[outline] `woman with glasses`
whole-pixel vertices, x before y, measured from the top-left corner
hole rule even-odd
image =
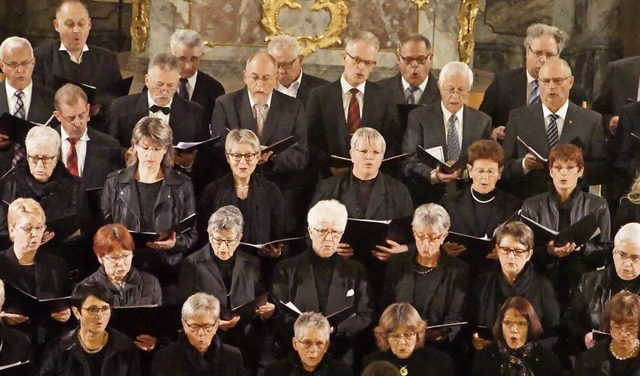
[[[106,287],[96,281],[83,281],[76,286],[71,296],[72,310],[79,323],[78,328],[58,336],[49,342],[44,352],[39,375],[47,376],[64,375],[112,375],[117,376],[140,375],[140,370],[138,350],[130,339],[117,331],[107,328],[113,305],[113,295]]]
[[[195,199],[190,178],[182,172],[173,169],[173,132],[165,121],[157,118],[143,117],[135,126],[132,133],[131,146],[127,153],[127,168],[112,173],[108,176],[104,186],[101,204],[102,212],[106,222],[123,224],[129,231],[142,232],[161,233],[175,226],[180,222],[195,213]],[[138,249],[133,261],[139,269],[149,272],[159,279],[163,290],[162,294],[165,304],[177,304],[177,266],[187,252],[196,243],[197,233],[195,226],[179,234],[173,230],[168,238],[147,242],[146,248]]]
[[[263,321],[268,319],[273,315],[275,308],[274,304],[267,302],[256,309],[254,317],[240,321],[240,316],[232,315],[232,310],[252,301],[266,291],[261,279],[260,262],[258,258],[237,249],[243,237],[243,218],[238,208],[230,205],[219,208],[209,219],[207,226],[209,244],[184,259],[180,267],[179,289],[180,299],[185,300],[195,292],[203,292],[213,295],[219,300],[222,313],[219,326],[221,338],[228,344],[241,348],[248,368],[257,369],[261,349],[260,330]]]
[[[162,291],[157,278],[132,266],[133,254],[135,248],[133,238],[126,228],[120,224],[109,224],[100,228],[94,237],[93,249],[101,266],[97,271],[88,277],[85,281],[95,281],[106,287],[114,296],[113,306],[118,307],[151,305],[162,305]],[[145,351],[151,351],[155,347],[156,339],[147,335],[139,335],[135,342],[136,346]]]
[[[243,238],[244,242],[255,244],[262,244],[275,240],[285,238],[289,233],[292,226],[281,191],[275,184],[261,176],[253,174],[261,158],[259,138],[252,131],[245,129],[233,129],[228,134],[225,141],[225,153],[227,162],[231,169],[230,173],[211,183],[204,189],[198,207],[199,224],[201,231],[207,227],[207,222],[211,214],[219,208],[226,205],[232,205],[239,208],[244,219]],[[259,255],[274,258],[280,257],[282,250],[282,245],[271,245],[260,250]],[[201,239],[209,238],[205,234],[201,233]]]
[[[364,366],[375,361],[389,361],[399,369],[401,375],[429,375],[438,376],[455,374],[452,362],[449,356],[439,351],[424,346],[425,334],[427,327],[426,323],[411,304],[405,303],[394,303],[385,309],[380,318],[378,326],[374,330],[378,351],[364,358]]]
[[[640,295],[640,223],[630,223],[623,226],[614,237],[613,263],[603,269],[586,273],[572,295],[571,304],[567,312],[567,326],[572,338],[571,345],[571,354],[577,354],[596,345],[594,340],[592,330],[599,328],[606,303],[617,293],[624,290]]]
[[[417,208],[414,214],[412,224],[416,250],[392,256],[387,268],[382,296],[382,308],[396,302],[410,303],[417,311],[421,317],[431,325],[438,325],[463,321],[464,303],[467,288],[468,268],[464,262],[446,253],[440,252],[440,248],[447,235],[450,224],[449,216],[444,208],[436,204],[424,204]],[[426,331],[425,341],[449,351],[451,344],[459,332],[459,327],[454,327],[451,331],[443,330]]]
[[[496,230],[495,239],[496,243],[495,248],[500,264],[495,266],[492,270],[479,276],[473,285],[471,296],[469,317],[473,319],[472,324],[488,328],[493,326],[500,314],[501,307],[508,298],[519,296],[528,300],[539,317],[547,339],[545,341],[549,348],[554,344],[557,336],[557,328],[560,322],[560,312],[553,287],[547,279],[534,271],[533,267],[529,261],[532,257],[534,244],[533,231],[527,226],[520,222],[510,222],[501,226]],[[472,338],[472,344],[478,351],[490,343],[492,339],[475,332]]]
[[[563,369],[556,355],[550,350],[535,341],[542,336],[542,325],[533,307],[525,298],[515,296],[508,299],[503,304],[492,328],[492,332],[495,340],[476,354],[473,370],[473,376],[518,375],[563,375]]]
[[[26,155],[21,156],[14,169],[0,179],[0,196],[3,202],[10,203],[17,198],[31,198],[37,201],[44,210],[49,221],[69,217],[65,222],[65,228],[58,229],[58,235],[50,230],[46,232],[45,241],[53,239],[52,243],[58,244],[66,240],[77,239],[77,235],[88,233],[90,220],[85,190],[81,178],[69,173],[59,158],[61,147],[60,135],[53,128],[45,126],[35,126],[29,130],[25,139]],[[5,246],[9,246],[6,213],[6,208],[0,211],[0,240]]]
[[[245,375],[243,364],[243,357],[238,348],[223,343],[217,334],[220,324],[220,318],[221,310],[219,301],[214,296],[200,292],[189,297],[183,304],[181,313],[183,330],[179,335],[178,340],[165,347],[154,356],[151,374],[155,376],[198,375],[241,376]]]
[[[628,291],[620,291],[605,305],[601,326],[602,330],[609,332],[611,338],[597,343],[594,347],[582,353],[577,359],[574,374],[578,376],[635,376],[640,375],[640,341],[639,337],[640,319],[640,296]]]
[[[577,284],[584,273],[602,266],[609,260],[611,254],[609,245],[611,225],[609,211],[606,200],[598,196],[583,192],[578,182],[584,173],[584,160],[580,148],[571,144],[559,144],[551,149],[548,160],[549,170],[553,183],[551,191],[530,198],[524,201],[521,214],[552,230],[559,231],[575,223],[593,212],[598,222],[599,235],[584,244],[569,243],[565,244],[556,244],[552,241],[537,248],[533,261],[538,271],[547,277],[558,291],[560,302],[569,302],[570,289]]]
[[[504,152],[499,143],[491,140],[477,140],[469,147],[467,169],[472,182],[471,186],[444,196],[441,204],[449,213],[451,220],[450,231],[476,237],[485,237],[492,238],[495,230],[498,226],[508,220],[521,207],[521,200],[497,188],[496,183],[500,180],[504,166]],[[475,272],[484,272],[490,269],[494,262],[486,259],[487,254],[474,249],[467,249],[462,245],[450,242],[444,242],[442,249],[452,256],[458,256],[469,264],[470,268]]]
[[[279,376],[283,375],[294,376],[321,375],[332,376],[352,376],[351,370],[341,362],[334,359],[327,353],[330,343],[330,338],[331,330],[329,322],[322,314],[314,312],[303,312],[296,320],[294,324],[294,335],[292,342],[295,353],[292,352],[289,356],[266,366],[265,376]]]

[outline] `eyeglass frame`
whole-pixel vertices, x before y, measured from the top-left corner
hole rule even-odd
[[[429,54],[425,56],[412,57],[408,56],[403,56],[399,50],[396,53],[406,65],[411,65],[415,62],[416,63],[420,66],[422,66],[426,64],[432,60],[432,58],[433,54]],[[423,60],[425,61],[420,61]]]
[[[103,316],[110,312],[111,310],[111,306],[109,305],[104,306],[100,307],[92,305],[86,308],[81,306],[81,310],[84,310],[88,312],[91,316],[96,317]]]
[[[359,57],[355,57],[351,55],[347,52],[345,50],[345,54],[353,60],[358,67],[362,63],[365,67],[370,68],[374,67],[377,63],[377,61],[375,60],[366,60]]]
[[[530,323],[527,321],[515,321],[505,320],[503,319],[501,323],[505,326],[509,328],[511,328],[515,325],[519,330],[526,328],[528,328]]]
[[[516,258],[518,258],[525,257],[527,253],[528,253],[532,250],[528,249],[523,250],[521,249],[515,249],[498,245],[495,246],[498,248],[498,252],[503,255],[508,257],[511,253]]]
[[[413,232],[413,236],[423,242],[428,242],[429,244],[433,244],[438,242],[447,233],[446,231],[442,233],[435,235],[436,236],[430,235],[432,236],[422,233],[417,232],[414,228]]]
[[[243,158],[247,163],[250,163],[254,161],[260,154],[260,152],[252,153],[233,153],[225,152],[226,155],[230,157],[230,159],[236,163],[240,163]]]
[[[0,60],[3,64],[5,66],[11,69],[12,70],[16,70],[21,67],[26,69],[30,64],[34,64],[35,60],[35,57],[33,57],[28,61],[14,62],[8,63],[4,60]]]
[[[102,257],[113,264],[116,264],[121,261],[125,262],[132,258],[133,256],[133,252],[130,253],[126,255],[117,256],[117,257],[105,255],[105,256]]]
[[[388,334],[386,336],[388,340],[396,343],[400,343],[401,340],[407,343],[412,340],[416,340],[417,338],[417,333],[412,331],[413,332],[397,333],[386,333]]]
[[[44,166],[52,164],[55,159],[58,158],[58,154],[57,154],[53,156],[43,156],[39,155],[35,156],[33,155],[27,154],[27,160],[35,165],[37,165],[40,161]],[[35,158],[35,163],[34,161]]]
[[[211,242],[217,245],[218,246],[222,245],[224,243],[228,248],[232,247],[238,244],[241,237],[237,236],[233,239],[224,239],[218,238],[213,235],[209,235]]]
[[[221,320],[217,320],[212,324],[189,324],[186,320],[182,320],[187,327],[192,333],[197,334],[201,331],[202,329],[203,333],[208,334],[212,333],[214,329],[219,322]]]
[[[34,230],[36,231],[35,233],[47,231],[46,230],[47,227],[46,224],[44,224],[40,226],[32,226],[29,228],[24,227],[26,226],[15,226],[25,233],[34,234]]]
[[[553,84],[557,86],[562,84],[565,81],[570,78],[575,77],[572,75],[562,78],[563,77],[544,78],[538,78],[537,82],[541,85],[543,85],[547,86],[551,84],[552,81],[554,83]]]
[[[167,149],[167,147],[166,146],[158,147],[152,147],[147,145],[143,145],[139,142],[138,142],[134,145],[140,148],[142,150],[146,152],[153,152],[158,153],[162,151]]]
[[[310,350],[312,347],[316,347],[317,351],[322,351],[326,349],[329,345],[329,341],[322,342],[322,341],[315,342],[308,340],[303,340],[297,337],[295,337],[297,341],[301,346],[303,348],[306,350]]]
[[[340,239],[340,238],[344,233],[344,231],[331,230],[327,229],[318,229],[314,227],[311,228],[320,236],[324,239],[326,239],[327,235],[331,235],[331,239],[333,240],[337,238]]]
[[[445,88],[443,86],[441,90],[447,94],[452,96],[455,95],[463,96],[467,95],[470,91],[470,89],[469,88],[462,90],[458,88]]]
[[[555,54],[545,53],[547,52],[541,51],[534,51],[531,47],[530,45],[526,47],[529,49],[529,50],[538,60],[542,58],[543,56],[549,59],[556,57],[560,54],[559,52]]]
[[[623,261],[626,260],[630,261],[632,265],[638,264],[639,261],[640,263],[640,255],[629,255],[626,253],[622,251],[620,251],[618,247],[614,247],[613,252],[613,253],[617,253],[618,255]]]
[[[292,61],[288,63],[277,63],[276,65],[276,69],[278,69],[280,68],[286,71],[287,71],[293,68],[293,64],[300,58],[300,55],[297,55]]]
[[[267,84],[267,83],[272,81],[276,78],[275,77],[268,75],[260,77],[260,76],[253,74],[252,74],[247,77],[248,81],[249,79],[253,84],[257,84],[258,82],[262,82],[263,84]],[[276,69],[277,71],[277,66]]]

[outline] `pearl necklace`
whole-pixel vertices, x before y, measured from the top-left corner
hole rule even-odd
[[[495,196],[487,200],[481,200],[476,197],[473,192],[473,190],[474,189],[470,188],[471,194],[474,200],[479,203],[484,204],[488,203],[494,200],[495,198]]]
[[[427,270],[423,271],[416,269],[415,268],[415,272],[421,275],[425,275],[429,273],[435,269],[435,267],[433,267]]]
[[[632,358],[637,352],[640,347],[640,340],[636,339],[635,345],[634,346],[632,350],[629,354],[625,356],[619,355],[615,352],[613,347],[613,343],[612,341],[609,347],[610,353],[618,360],[626,360]]]
[[[88,349],[85,345],[82,340],[79,331],[78,333],[78,340],[81,346],[86,353],[91,354],[95,354],[101,351],[104,347],[108,341],[108,332],[104,332],[104,343],[99,347],[95,349]]]

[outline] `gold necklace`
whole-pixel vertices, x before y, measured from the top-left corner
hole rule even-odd
[[[402,366],[399,371],[401,376],[405,376],[409,375],[408,368],[408,366]]]
[[[243,186],[235,185],[235,188],[242,189],[247,189],[249,188],[248,184],[247,186]]]
[[[104,335],[103,344],[99,347],[95,349],[90,349],[85,346],[81,337],[80,332],[78,332],[77,337],[78,335],[78,340],[81,346],[86,353],[91,354],[95,354],[99,352],[103,349],[106,344],[108,340],[108,332],[104,332]]]
[[[609,347],[609,349],[612,355],[618,360],[626,360],[631,358],[634,357],[640,347],[640,340],[636,339],[635,345],[634,346],[632,350],[629,354],[625,356],[619,355],[614,351],[613,344],[613,340],[611,343]]]

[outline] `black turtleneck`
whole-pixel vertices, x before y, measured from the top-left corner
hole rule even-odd
[[[229,300],[230,300],[230,293],[232,281],[233,271],[235,263],[236,257],[235,252],[232,257],[227,260],[223,260],[214,254],[213,254],[213,259],[216,264],[218,268],[227,291],[227,307],[231,307]]]
[[[352,180],[356,198],[356,209],[355,218],[365,218],[375,179],[366,180],[362,180],[358,178],[352,174]]]
[[[475,230],[478,230],[477,234],[483,233],[477,236],[487,235],[491,236],[494,229],[490,229],[486,226],[494,222],[491,219],[494,205],[499,204],[495,199],[495,190],[485,194],[476,191],[471,188],[471,190],[473,207],[472,208],[474,214],[475,224]]]
[[[333,272],[339,255],[335,253],[331,256],[327,258],[319,257],[314,251],[310,251],[311,263],[318,297],[319,311],[326,314],[326,306],[328,299]]]

